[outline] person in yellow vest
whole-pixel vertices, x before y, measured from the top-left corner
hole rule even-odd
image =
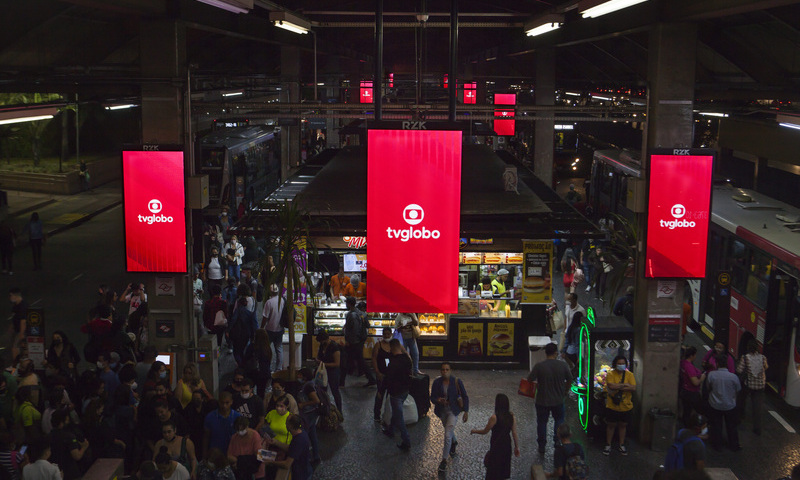
[[[509,275],[509,271],[503,268],[499,269],[496,278],[491,282],[492,290],[494,295],[501,295],[505,294],[506,290],[505,283]],[[502,301],[497,301],[496,304],[495,310],[503,311],[505,308],[507,302],[504,300]]]

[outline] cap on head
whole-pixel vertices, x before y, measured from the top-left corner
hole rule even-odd
[[[501,268],[497,273],[498,276],[504,275],[508,275],[509,273],[509,271],[507,269]]]

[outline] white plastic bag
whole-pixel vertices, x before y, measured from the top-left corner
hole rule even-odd
[[[403,411],[404,421],[406,425],[417,423],[419,419],[416,403],[411,395],[408,395],[403,404]],[[388,392],[385,392],[381,418],[384,425],[391,425],[392,410]]]

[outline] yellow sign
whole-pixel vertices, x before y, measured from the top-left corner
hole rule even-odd
[[[422,357],[429,357],[444,358],[444,349],[443,345],[422,345]]]
[[[459,345],[458,352],[458,356],[483,356],[483,335],[484,323],[460,323],[458,330],[458,339]]]
[[[294,306],[295,312],[294,333],[307,333],[307,320],[306,315],[307,309],[306,305],[302,304],[295,304]]]
[[[552,300],[552,285],[553,241],[524,241],[523,246],[524,263],[523,268],[523,282],[521,304],[549,304]]]
[[[723,286],[726,286],[730,284],[730,275],[726,272],[724,272],[719,274],[718,279],[719,284]]]
[[[488,323],[487,344],[487,355],[492,356],[514,356],[514,324],[509,322],[502,323]]]

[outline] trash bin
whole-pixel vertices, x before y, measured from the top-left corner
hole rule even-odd
[[[551,338],[547,336],[528,336],[529,360],[529,370],[532,369],[535,364],[546,359],[546,356],[544,352],[544,347],[548,344],[552,342]]]
[[[675,413],[668,409],[659,409],[654,407],[648,412],[652,422],[652,432],[651,448],[653,451],[664,452],[672,445],[674,438],[674,430],[676,417]]]

